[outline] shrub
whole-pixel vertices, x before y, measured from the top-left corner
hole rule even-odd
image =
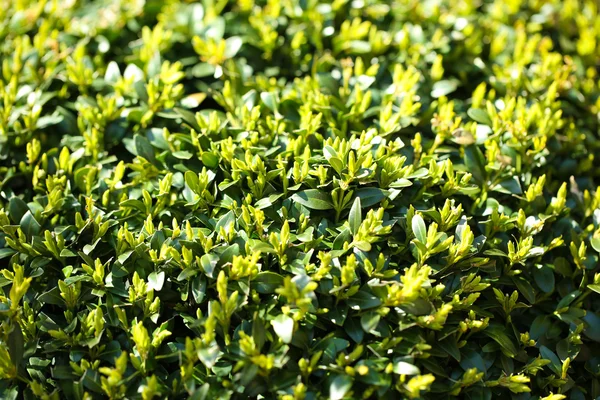
[[[14,0],[1,6],[0,213],[0,391],[5,399],[190,398],[340,399],[345,398],[590,399],[600,397],[600,192],[598,188],[600,19],[595,1],[555,0],[384,1],[310,0],[100,1]]]

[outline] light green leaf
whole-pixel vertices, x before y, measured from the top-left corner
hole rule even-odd
[[[411,226],[414,234],[417,240],[418,240],[422,243],[427,243],[427,232],[425,224],[423,218],[419,214],[415,214],[412,219]]]
[[[458,87],[458,82],[455,80],[443,80],[435,83],[432,88],[431,95],[434,98],[438,98],[449,94],[455,91]]]
[[[600,284],[588,284],[588,289],[589,289],[599,294],[600,294]]]
[[[398,360],[393,363],[393,371],[395,374],[404,375],[418,375],[421,373],[419,368],[414,365],[404,361]]]
[[[292,339],[294,328],[294,320],[290,317],[283,314],[279,314],[275,319],[271,321],[271,323],[275,331],[275,332],[284,343],[290,343]]]
[[[329,389],[329,396],[330,400],[340,400],[344,398],[344,397],[352,387],[352,378],[346,375],[337,375],[331,382]]]
[[[485,110],[477,108],[470,108],[467,112],[468,116],[475,121],[482,124],[489,126],[493,126],[493,123],[487,112]]]
[[[165,279],[165,273],[166,272],[162,271],[157,273],[155,272],[151,273],[148,277],[148,281],[147,288],[149,290],[159,291],[162,289]]]
[[[356,197],[350,210],[348,220],[352,234],[355,235],[358,231],[362,221],[361,210],[362,206],[361,205],[361,201],[360,197]]]
[[[310,189],[294,194],[292,197],[293,200],[306,207],[311,209],[318,210],[328,210],[333,209],[332,199],[330,195],[322,191],[315,189]]]

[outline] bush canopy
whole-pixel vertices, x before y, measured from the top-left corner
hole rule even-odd
[[[0,10],[0,396],[4,399],[315,399],[596,399],[600,394],[600,176],[596,157],[600,155],[600,14],[595,0],[206,0],[199,2],[168,0],[3,0]]]

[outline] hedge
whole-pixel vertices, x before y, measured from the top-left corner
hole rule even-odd
[[[600,399],[600,174],[596,157],[600,154],[600,11],[595,0],[205,0],[200,3],[181,0],[8,0],[0,8],[0,397],[7,399],[377,399]]]

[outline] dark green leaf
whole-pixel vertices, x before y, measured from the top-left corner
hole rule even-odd
[[[279,274],[272,272],[266,271],[258,274],[252,283],[255,287],[255,289],[258,293],[267,294],[274,293],[277,288],[283,284],[283,277]]]
[[[586,324],[586,328],[584,330],[584,334],[589,338],[596,342],[600,342],[600,316],[596,313],[588,311],[583,318]]]
[[[13,330],[8,336],[8,348],[10,357],[12,364],[19,368],[23,360],[24,352],[24,337],[20,327],[18,326],[13,326]]]
[[[364,208],[373,206],[379,203],[386,198],[386,192],[381,189],[377,188],[363,188],[356,191],[355,194],[361,201],[361,206]]]
[[[13,223],[18,224],[26,213],[29,211],[29,207],[27,205],[24,201],[17,197],[12,197],[9,202],[8,208],[9,214]]]
[[[457,361],[460,362],[461,360],[461,356],[460,351],[456,342],[453,337],[450,337],[446,339],[438,342],[437,343],[440,347],[443,350],[451,356]]]
[[[482,332],[491,338],[499,344],[507,356],[511,357],[515,357],[519,351],[516,346],[509,336],[509,332],[504,327],[495,324],[491,324]]]
[[[376,328],[379,323],[380,319],[380,315],[374,312],[367,312],[361,316],[360,322],[363,329],[366,333],[370,333]]]
[[[31,212],[32,211],[27,211],[22,217],[20,222],[20,226],[24,233],[29,237],[35,235],[39,235],[41,231],[41,227],[37,220],[34,217]]]
[[[526,279],[518,277],[513,279],[514,282],[520,293],[526,298],[528,302],[532,304],[535,303],[535,293],[533,288],[529,282]]]
[[[363,290],[359,290],[355,295],[348,299],[347,303],[352,309],[359,310],[364,310],[377,307],[381,304],[381,300],[377,297]]]
[[[545,265],[541,265],[533,269],[533,276],[536,284],[542,291],[546,293],[550,293],[554,290],[555,282],[554,272],[549,266]]]
[[[149,161],[149,162],[154,163],[155,161],[155,157],[154,150],[149,140],[145,137],[138,134],[134,136],[135,147],[137,155],[142,157]]]
[[[477,146],[473,145],[465,147],[464,156],[464,161],[468,172],[472,174],[474,179],[478,183],[482,183],[486,177],[485,164],[483,155]]]

